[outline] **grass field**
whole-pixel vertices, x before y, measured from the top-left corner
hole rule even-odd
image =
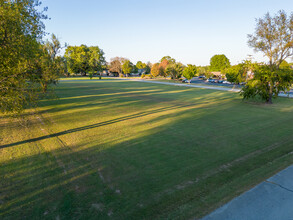
[[[25,119],[12,119],[2,115],[0,121],[0,219],[159,219],[163,218],[176,219],[199,218],[211,211],[280,170],[293,163],[293,100],[280,98],[270,105],[243,102],[238,94],[221,91],[170,86],[120,80],[107,80],[79,81],[74,80],[60,82],[56,90],[59,100],[42,100],[39,108],[28,110]]]

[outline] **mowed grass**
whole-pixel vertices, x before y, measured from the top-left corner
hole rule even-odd
[[[293,100],[280,98],[270,105],[243,102],[237,93],[212,90],[171,86],[121,80],[95,80],[78,81],[61,81],[56,90],[58,100],[42,100],[39,109],[27,111],[25,120],[12,119],[2,115],[0,119],[0,219],[179,219],[200,218],[293,162]]]

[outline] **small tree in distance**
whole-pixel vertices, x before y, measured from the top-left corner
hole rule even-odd
[[[128,60],[127,59],[123,61],[122,68],[123,73],[128,77],[128,76],[131,72],[133,68],[133,64]]]
[[[151,74],[153,77],[157,77],[159,74],[159,63],[155,63],[155,65],[154,63],[151,69]]]
[[[187,66],[183,71],[183,76],[188,80],[190,80],[196,75],[197,71],[197,67],[195,65],[189,64]]]
[[[219,55],[214,55],[210,60],[210,70],[213,71],[221,71],[229,67],[230,67],[230,62],[228,58],[223,54]]]

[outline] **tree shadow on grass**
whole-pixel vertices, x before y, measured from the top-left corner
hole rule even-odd
[[[90,129],[108,125],[137,118],[146,116],[162,112],[176,109],[181,108],[191,107],[195,105],[193,104],[188,104],[186,105],[175,105],[161,108],[153,110],[147,111],[142,112],[114,119],[94,124],[80,127],[78,128],[70,129],[60,132],[54,133],[49,135],[45,135],[40,137],[29,139],[13,143],[0,146],[0,149],[15,146],[22,144],[34,142],[46,139],[76,132]]]
[[[245,189],[240,180],[249,179],[247,175],[256,169],[266,166],[276,159],[281,158],[292,149],[285,143],[278,148],[263,154],[256,155],[224,169],[218,168],[243,156],[244,152],[239,151],[232,154],[235,148],[221,144],[223,134],[228,133],[233,134],[238,122],[243,119],[240,114],[238,121],[233,122],[234,127],[227,127],[223,125],[215,136],[219,142],[212,144],[213,140],[206,139],[200,130],[205,128],[195,126],[203,123],[207,117],[214,121],[221,111],[228,115],[236,107],[230,105],[195,117],[190,108],[195,105],[176,105],[156,110],[162,112],[178,108],[184,109],[176,114],[180,120],[176,118],[168,123],[145,130],[144,135],[125,141],[122,136],[119,144],[109,139],[108,147],[101,149],[100,145],[96,145],[90,142],[75,146],[62,146],[58,149],[50,150],[50,142],[47,148],[37,154],[17,159],[8,160],[1,165],[0,170],[1,181],[0,186],[0,218],[7,219],[99,219],[105,219],[109,218],[118,219],[136,219],[147,218],[151,219],[184,217],[189,218],[199,216],[217,206],[218,202],[240,192]],[[154,110],[138,114],[134,114],[101,123],[113,123],[138,117],[144,114],[155,114]],[[38,148],[40,142],[34,141],[21,147]],[[104,126],[99,123],[82,127],[78,129],[89,129],[93,126]],[[245,128],[234,134],[240,139]],[[259,181],[256,177],[250,184],[254,184]],[[263,136],[269,133],[268,129],[263,131]],[[208,126],[208,132],[213,131],[213,127]],[[168,116],[173,119],[174,114]],[[184,137],[180,132],[184,130]],[[238,146],[237,142],[231,144]],[[267,176],[271,171],[266,171]],[[221,145],[221,151],[217,148]]]

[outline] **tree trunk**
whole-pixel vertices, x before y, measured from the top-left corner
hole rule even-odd
[[[47,86],[48,86],[47,82],[43,82],[43,84],[41,81],[42,92],[45,93],[47,92]]]
[[[267,104],[272,104],[272,94],[269,94],[269,96],[267,100]]]
[[[270,82],[269,89],[269,96],[267,100],[268,105],[269,104],[272,104],[273,91],[273,87],[272,82]]]

